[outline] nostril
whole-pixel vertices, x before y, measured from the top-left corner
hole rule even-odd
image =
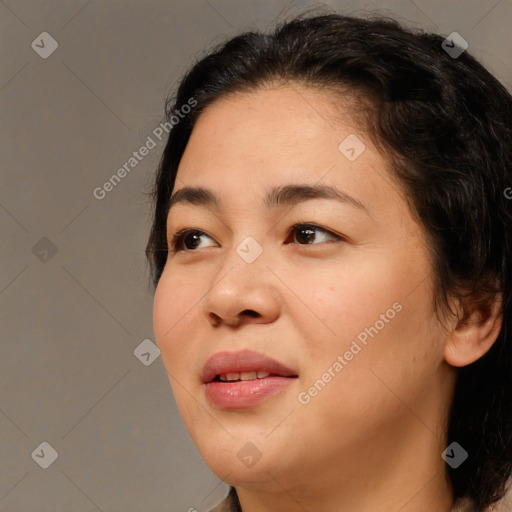
[[[213,322],[215,326],[219,325],[220,321],[220,317],[216,314],[214,313],[210,313],[210,316],[213,321]]]
[[[225,324],[237,327],[241,323],[242,319],[242,315],[249,316],[247,317],[257,318],[261,315],[253,310],[245,310],[231,320],[226,319],[222,319],[219,315],[213,312],[210,312],[209,315],[213,322],[213,324],[216,328],[220,323],[224,322]]]
[[[259,317],[259,314],[256,312],[252,310],[246,310],[242,313],[244,314],[251,317]]]

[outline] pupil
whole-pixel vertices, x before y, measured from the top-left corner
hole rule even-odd
[[[194,248],[189,246],[191,245],[187,243],[190,238],[191,237],[195,237],[195,242],[198,242],[199,240],[199,236],[197,233],[193,232],[187,234],[184,239],[184,242],[187,249],[191,249]]]
[[[314,230],[313,230],[310,228],[302,228],[298,230],[299,237],[298,235],[299,240],[300,239],[302,238],[302,241],[306,241],[307,242],[311,241],[314,237]],[[307,233],[309,234],[304,237],[301,237],[300,234],[305,232],[309,232]]]

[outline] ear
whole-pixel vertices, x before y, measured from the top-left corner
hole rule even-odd
[[[497,294],[490,299],[484,300],[467,300],[464,306],[459,308],[459,319],[454,322],[455,326],[448,335],[444,352],[444,358],[447,363],[456,367],[467,366],[482,357],[494,344],[501,330],[502,324],[502,294]]]

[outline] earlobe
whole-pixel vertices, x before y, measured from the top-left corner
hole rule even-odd
[[[499,293],[492,301],[483,302],[472,302],[466,305],[462,316],[447,337],[444,353],[444,358],[447,363],[456,367],[462,367],[471,364],[479,359],[489,351],[497,339],[502,327],[502,297]]]

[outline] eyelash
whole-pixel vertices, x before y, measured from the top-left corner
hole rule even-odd
[[[201,230],[194,228],[185,228],[174,234],[171,241],[169,252],[172,254],[179,252],[188,252],[195,251],[195,249],[180,249],[182,243],[187,234],[194,233],[201,236],[204,235],[209,236],[208,234]],[[345,239],[331,231],[311,223],[297,223],[290,227],[288,233],[288,237],[296,230],[299,228],[307,228],[320,231],[327,233],[336,239],[335,241],[341,241]],[[317,244],[298,244],[301,245],[319,245]]]

